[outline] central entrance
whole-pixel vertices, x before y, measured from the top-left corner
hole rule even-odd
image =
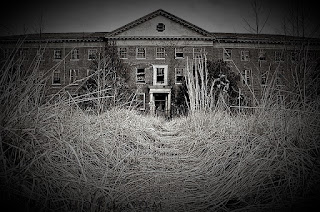
[[[171,113],[171,87],[167,86],[151,86],[149,87],[150,89],[149,93],[150,95],[150,113],[154,115],[161,116],[170,117]]]
[[[165,116],[167,112],[168,108],[166,104],[167,100],[167,98],[168,94],[164,93],[155,93],[154,96],[155,112],[156,115],[161,116]]]

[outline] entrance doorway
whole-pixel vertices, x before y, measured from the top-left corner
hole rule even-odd
[[[170,117],[171,113],[170,114],[171,108],[171,87],[167,86],[151,86],[149,88],[151,89],[149,90],[150,96],[150,103],[149,101],[150,109],[150,113],[154,115],[162,116],[166,117]]]
[[[154,96],[155,111],[156,115],[163,116],[167,113],[166,100],[168,94],[164,93],[155,93]]]

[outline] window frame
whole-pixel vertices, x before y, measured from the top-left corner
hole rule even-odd
[[[146,83],[145,72],[145,68],[136,68],[136,84],[145,84]],[[144,80],[142,81],[137,80],[139,79],[139,76],[143,76],[143,77]],[[138,70],[143,70],[143,74],[142,72],[138,72]]]
[[[251,78],[252,74],[252,70],[248,68],[245,68],[243,71],[243,77],[242,75],[243,84],[249,86],[253,85],[252,84],[252,80],[251,82],[252,76]]]
[[[50,83],[54,86],[55,85],[61,85],[62,84],[61,81],[61,71],[59,70],[54,70],[52,74],[52,83]],[[55,83],[55,81],[56,77],[55,79],[56,75],[57,73],[59,77],[59,83]]]
[[[142,105],[142,107],[138,107],[139,110],[143,110],[143,112],[146,108],[146,94],[144,93],[137,93],[136,96],[136,101],[138,106],[139,106],[139,102],[142,102],[143,107]],[[143,100],[138,100],[138,96],[143,96]]]
[[[53,60],[62,60],[62,50],[60,49],[54,49],[53,56]],[[60,58],[57,58],[57,54],[55,53],[60,52]]]
[[[223,48],[223,60],[226,61],[232,61],[232,48]]]
[[[182,84],[184,75],[184,68],[182,67],[176,67],[175,70],[175,84]],[[181,83],[180,81],[177,81],[177,77],[182,77]],[[181,72],[178,76],[177,72],[179,70],[181,70]]]
[[[284,62],[284,52],[282,51],[275,51],[274,54],[274,61],[277,62]]]
[[[163,59],[161,60],[165,59],[165,47],[156,47],[156,59]],[[159,57],[159,54],[162,54],[163,56],[164,57]],[[163,49],[163,52],[157,50],[159,49]]]
[[[265,50],[261,49],[260,49],[258,53],[258,61],[265,62],[263,61],[267,61],[267,54]],[[260,57],[263,56],[265,57]],[[265,59],[260,59],[263,58]]]
[[[71,50],[71,53],[70,58],[71,56],[70,60],[73,61],[78,61],[80,58],[80,50],[77,48]],[[77,56],[76,58],[74,57]]]
[[[261,84],[260,82],[261,86],[267,86],[267,72],[263,72],[265,73],[261,73],[260,80],[261,78]]]
[[[175,59],[184,59],[184,47],[176,47],[175,50]],[[182,54],[182,57],[176,55],[178,54],[176,53],[181,54]],[[179,50],[181,51],[178,51]]]
[[[45,57],[44,56],[45,50],[41,49],[43,50],[37,49],[36,52],[36,57],[38,57],[40,61],[45,61]]]
[[[193,59],[200,58],[201,58],[202,54],[202,48],[200,47],[194,47],[193,50]],[[199,52],[195,52],[195,49],[200,49],[200,51]],[[197,54],[199,55],[195,57],[196,54]],[[198,57],[199,56],[201,57]]]
[[[78,83],[74,83],[78,80],[79,76],[79,69],[70,69],[69,72],[69,81],[71,85],[78,85]],[[72,74],[75,73],[75,75]],[[74,78],[76,79],[73,79]]]
[[[88,60],[90,60],[91,61],[96,59],[97,57],[98,50],[96,49],[88,49]],[[90,58],[90,56],[91,56],[94,55],[94,58]],[[94,53],[91,52],[94,51]]]
[[[128,59],[128,48],[126,47],[119,47],[118,50],[118,54],[120,59]],[[121,51],[124,50],[126,51]],[[124,53],[124,57],[123,55]]]
[[[153,65],[153,85],[168,85],[168,65]],[[163,74],[164,78],[163,83],[158,83],[157,79],[158,77],[158,71],[157,69],[159,68],[163,68]]]
[[[146,47],[136,47],[136,59],[146,59]],[[144,57],[138,57],[139,54],[144,54]],[[145,51],[143,52],[139,52],[139,50],[140,50],[142,49]]]
[[[242,61],[250,61],[250,51],[248,50],[241,50],[240,55],[241,62]]]

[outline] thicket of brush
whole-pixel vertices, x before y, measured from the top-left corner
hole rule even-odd
[[[88,114],[78,107],[71,97],[51,103],[40,103],[43,86],[37,83],[38,66],[33,66],[27,75],[20,76],[13,61],[2,66],[1,75],[1,117],[0,158],[1,198],[6,201],[10,199],[14,200],[13,204],[20,204],[27,208],[49,211],[206,211],[256,211],[287,208],[311,195],[315,186],[319,183],[319,114],[311,107],[303,109],[283,110],[275,104],[252,114],[233,114],[218,107],[210,111],[195,111],[187,117],[176,118],[168,122],[160,118],[139,115],[132,110],[114,108],[97,115]]]

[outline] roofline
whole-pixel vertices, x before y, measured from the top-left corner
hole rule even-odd
[[[209,37],[213,36],[212,35],[211,33],[189,22],[170,13],[161,9],[159,9],[155,11],[146,15],[131,22],[110,32],[109,36],[113,36],[117,35],[122,32],[126,30],[130,29],[137,25],[145,22],[159,15],[162,15],[168,18],[169,19],[179,23],[203,35]]]

